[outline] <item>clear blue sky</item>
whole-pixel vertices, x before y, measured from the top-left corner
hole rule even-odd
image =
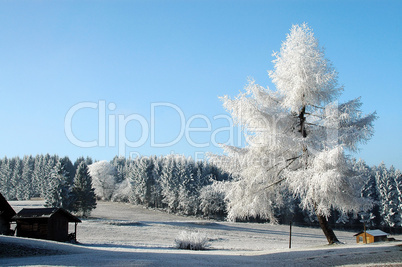
[[[365,113],[376,110],[380,118],[375,122],[376,134],[369,143],[361,146],[361,152],[353,156],[364,158],[370,165],[377,165],[382,161],[402,170],[402,104],[401,76],[402,72],[402,1],[228,1],[210,0],[191,1],[12,1],[0,1],[0,76],[1,108],[0,156],[18,156],[48,153],[68,156],[73,160],[80,156],[89,156],[99,160],[111,160],[116,154],[133,155],[163,155],[173,153],[202,158],[205,151],[220,153],[221,149],[214,144],[229,141],[229,121],[218,97],[224,95],[235,96],[245,86],[248,77],[253,77],[259,84],[273,88],[266,71],[272,69],[272,51],[278,51],[292,24],[308,22],[339,74],[339,81],[346,87],[341,102],[361,96]],[[240,144],[236,130],[233,136],[233,144]],[[196,127],[204,131],[190,130]]]

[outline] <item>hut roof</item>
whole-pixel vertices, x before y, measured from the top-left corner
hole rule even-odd
[[[13,220],[26,219],[30,219],[49,218],[53,216],[53,215],[57,213],[61,213],[66,217],[67,217],[69,222],[81,222],[81,220],[74,216],[63,208],[32,208],[34,209],[28,208],[24,208],[17,214],[13,217]]]
[[[376,237],[377,236],[386,236],[389,234],[377,229],[374,230],[367,230],[366,233],[368,234]],[[365,232],[360,232],[354,235],[355,236],[359,235]]]
[[[9,220],[17,213],[14,210],[7,201],[1,193],[0,194],[0,215],[5,218]]]

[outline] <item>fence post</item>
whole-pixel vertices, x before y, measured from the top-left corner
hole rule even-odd
[[[292,231],[292,221],[290,221],[290,225],[289,238],[289,249],[291,249],[291,245]]]

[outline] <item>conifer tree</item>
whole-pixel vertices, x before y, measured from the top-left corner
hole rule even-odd
[[[10,167],[10,162],[8,158],[6,157],[3,158],[2,163],[0,170],[0,191],[6,199],[10,199],[11,184],[10,180],[11,180],[12,171]]]
[[[21,176],[22,170],[22,165],[21,161],[19,157],[16,157],[12,159],[13,163],[13,170],[10,182],[11,186],[9,192],[9,200],[17,199],[17,189],[19,181]]]
[[[157,208],[161,207],[162,193],[161,181],[162,169],[162,161],[160,158],[154,157],[150,159],[152,159],[153,163],[152,162],[153,167],[151,175],[153,183],[152,182],[151,189],[151,196],[150,203],[152,203],[152,207],[156,207]]]
[[[178,170],[175,159],[173,155],[170,155],[165,158],[165,162],[164,167],[162,173],[161,181],[162,193],[163,197],[161,202],[166,205],[167,210],[170,212],[176,212],[178,205],[178,190],[179,186],[178,175]]]
[[[73,201],[72,210],[76,212],[84,217],[88,217],[92,210],[96,208],[96,201],[95,190],[92,186],[92,179],[89,173],[88,167],[83,160],[78,167],[74,178],[74,182],[72,192],[72,197]]]
[[[43,166],[42,176],[43,174],[42,181],[40,191],[41,196],[45,198],[46,198],[51,189],[50,185],[52,184],[51,181],[51,177],[53,168],[54,168],[58,161],[58,157],[54,156],[53,157],[48,154],[44,155]]]
[[[376,226],[380,224],[381,220],[379,208],[380,195],[377,189],[377,184],[375,175],[375,171],[367,166],[364,161],[360,160],[355,165],[354,170],[359,173],[365,178],[365,182],[363,186],[361,191],[361,195],[365,198],[371,199],[374,204],[372,208],[366,211],[363,211],[360,213],[361,217],[361,222],[366,224],[367,227],[375,228]]]
[[[400,170],[398,168],[395,172],[395,183],[397,188],[398,202],[398,206],[397,208],[398,212],[398,216],[397,225],[395,226],[402,227],[402,174]]]
[[[394,227],[398,225],[399,225],[398,202],[399,204],[397,186],[395,179],[396,169],[392,166],[391,166],[388,171],[388,175],[385,186],[386,186],[386,198],[384,202],[384,207],[386,210],[384,219],[386,223],[389,227]]]
[[[69,181],[70,177],[64,167],[61,160],[59,160],[51,171],[48,188],[49,188],[45,196],[45,201],[46,199],[45,206],[48,207],[53,207],[62,208],[70,210],[71,206],[70,207],[71,201],[71,189]]]
[[[22,165],[22,172],[17,184],[16,189],[16,195],[18,200],[26,200],[30,199],[30,197],[34,195],[33,189],[34,190],[32,181],[33,165],[33,161],[32,156],[26,156],[23,158]]]
[[[34,162],[34,166],[32,172],[32,180],[33,196],[38,197],[41,195],[41,191],[42,185],[44,179],[44,175],[43,171],[44,169],[43,162],[44,158],[43,155],[37,155],[35,158]]]

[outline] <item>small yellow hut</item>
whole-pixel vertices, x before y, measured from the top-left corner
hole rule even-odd
[[[356,242],[359,243],[364,243],[364,244],[377,242],[386,241],[388,240],[387,237],[388,234],[380,230],[376,229],[377,230],[367,230],[365,233],[364,231],[354,235],[355,237],[356,235]]]

